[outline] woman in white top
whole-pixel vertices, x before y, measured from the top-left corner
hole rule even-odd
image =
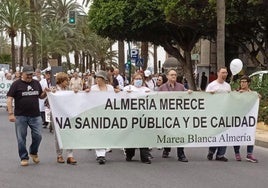
[[[126,86],[124,87],[124,91],[130,92],[135,91],[148,92],[152,91],[149,88],[144,86],[144,82],[143,75],[140,73],[135,73],[132,78],[132,85]],[[151,159],[150,161],[151,154],[150,156],[149,148],[139,148],[140,150],[140,156],[141,162],[142,162],[146,164],[151,164]],[[131,161],[135,154],[135,148],[127,148],[126,150],[125,148],[126,157],[126,161]]]
[[[96,73],[96,84],[91,86],[91,91],[114,91],[114,89],[112,85],[107,84],[108,80],[108,75],[106,71],[100,70],[100,71]],[[105,156],[106,152],[106,149],[95,149],[96,154],[97,158],[96,159],[99,164],[105,164],[106,160]]]

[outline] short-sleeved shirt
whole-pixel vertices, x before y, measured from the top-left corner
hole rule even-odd
[[[40,83],[36,80],[33,79],[31,82],[26,82],[20,79],[13,82],[7,94],[7,96],[15,98],[14,99],[15,104],[15,108],[14,112],[15,116],[28,116],[33,117],[40,116],[39,103],[38,99],[42,93],[42,89]]]
[[[98,85],[97,84],[92,86],[91,87],[91,91],[101,91]],[[112,85],[106,84],[107,90],[105,91],[114,91],[114,89]]]
[[[169,82],[167,82],[165,83],[159,87],[158,91],[186,91],[186,89],[183,84],[177,82],[174,84],[174,88],[171,86]]]
[[[223,93],[231,91],[231,89],[230,85],[226,82],[220,83],[216,80],[213,81],[209,84],[208,85],[206,89],[206,92],[212,92]]]

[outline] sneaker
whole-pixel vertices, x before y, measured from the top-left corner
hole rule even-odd
[[[96,161],[97,159],[97,161],[100,165],[105,164],[106,160],[105,157],[104,157],[100,156],[102,157],[97,157]]]
[[[223,156],[221,157],[216,157],[217,162],[218,161],[227,162],[229,160],[225,157]]]
[[[213,158],[213,153],[211,153],[209,152],[207,156],[208,161],[209,160],[212,160]]]
[[[170,153],[164,150],[162,154],[162,158],[168,158],[169,154]]]
[[[60,163],[65,163],[65,161],[61,155],[57,157],[57,162]]]
[[[20,162],[21,166],[28,166],[28,160],[26,159],[21,160],[21,164]]]
[[[36,155],[32,154],[30,154],[31,157],[34,163],[38,164],[40,162],[39,158],[37,154]]]
[[[250,154],[246,156],[246,160],[253,163],[258,163],[258,160],[251,154]]]
[[[242,161],[240,154],[235,154],[236,161]]]

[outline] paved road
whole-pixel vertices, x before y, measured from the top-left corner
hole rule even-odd
[[[83,188],[87,187],[94,188],[174,188],[210,188],[214,187],[221,188],[249,188],[253,187],[260,188],[267,188],[268,184],[267,173],[268,175],[268,148],[255,147],[255,153],[261,163],[254,164],[244,161],[240,162],[236,162],[233,157],[233,150],[230,146],[227,151],[228,162],[207,161],[206,156],[207,152],[207,148],[186,148],[185,150],[190,162],[186,163],[178,162],[175,156],[175,149],[172,149],[171,158],[165,159],[161,159],[161,150],[153,149],[152,153],[154,157],[151,165],[143,164],[138,161],[138,151],[135,158],[137,161],[131,162],[125,162],[122,150],[113,150],[113,152],[107,154],[108,161],[106,165],[99,166],[95,160],[94,151],[84,150],[75,150],[75,156],[78,161],[78,165],[74,166],[65,164],[57,164],[56,159],[54,141],[54,135],[49,133],[48,129],[43,129],[43,139],[40,148],[40,154],[41,163],[37,165],[32,163],[26,167],[20,167],[14,129],[14,125],[8,122],[5,110],[0,110],[0,148],[1,152],[0,167],[0,188],[47,188],[45,187]],[[245,154],[245,147],[241,147],[242,154]],[[28,137],[28,146],[30,140]]]

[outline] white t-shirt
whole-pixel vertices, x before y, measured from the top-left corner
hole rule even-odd
[[[145,82],[146,86],[152,90],[156,89],[155,88],[155,83],[153,79],[147,80],[149,81],[145,80]]]
[[[91,87],[91,91],[101,91],[98,85],[96,84],[92,86]],[[106,84],[107,90],[105,91],[114,91],[114,89],[112,85]]]
[[[126,91],[132,91],[130,92],[134,91],[138,91],[147,92],[152,91],[147,87],[143,86],[138,88],[133,85],[127,85],[129,86],[125,86],[123,90]]]
[[[45,88],[49,88],[51,85],[52,84],[48,83],[47,79],[43,78],[45,79],[41,79],[39,82],[42,88],[43,91]],[[39,99],[39,106],[40,112],[44,112],[45,111],[45,107],[44,103],[46,98],[42,99]]]
[[[123,78],[120,74],[116,76],[117,81],[118,79],[119,88],[122,89],[124,88],[124,79]]]
[[[206,92],[215,92],[219,93],[230,92],[231,90],[231,89],[230,85],[226,82],[220,83],[216,80],[213,81],[209,84],[207,85]]]

